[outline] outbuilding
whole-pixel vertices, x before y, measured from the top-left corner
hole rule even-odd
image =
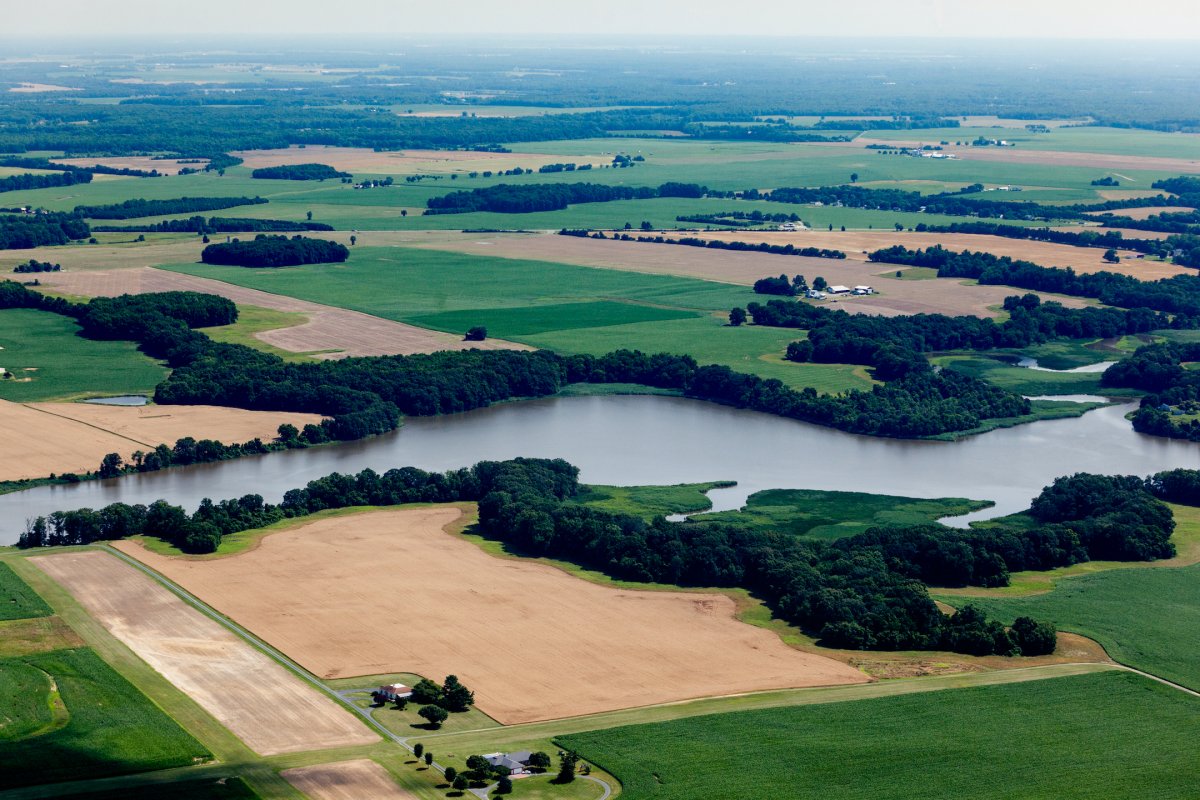
[[[836,295],[841,294],[846,294],[851,292],[850,287],[839,285],[828,286],[828,293]]]

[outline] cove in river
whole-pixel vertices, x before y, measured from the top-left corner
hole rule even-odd
[[[370,467],[380,472],[407,465],[438,471],[519,456],[564,458],[580,467],[583,482],[628,485],[737,480],[738,486],[711,492],[715,510],[739,508],[752,492],[774,487],[854,491],[921,497],[964,497],[996,501],[996,506],[956,520],[984,519],[1021,510],[1053,478],[1082,471],[1144,475],[1175,467],[1200,468],[1200,448],[1196,444],[1138,435],[1123,416],[1134,407],[1125,403],[1097,409],[1077,418],[1037,422],[991,432],[956,442],[898,440],[855,435],[770,415],[681,398],[641,396],[604,396],[534,400],[442,417],[408,418],[400,430],[369,440],[63,486],[46,486],[0,496],[0,543],[14,543],[29,518],[59,510],[103,506],[112,502],[149,503],[161,497],[192,511],[204,496],[219,500],[256,492],[273,503],[287,490],[334,471],[351,473]]]

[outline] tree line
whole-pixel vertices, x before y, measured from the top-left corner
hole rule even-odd
[[[163,175],[156,170],[147,171],[128,168],[119,168],[98,164],[85,167],[54,162],[44,158],[9,156],[0,159],[0,166],[7,167],[81,173],[105,174],[110,175],[141,177],[158,177]]]
[[[254,169],[251,173],[251,178],[260,179],[291,180],[300,181],[316,180],[321,181],[332,178],[349,178],[353,176],[349,173],[340,171],[328,165],[316,163],[303,163],[305,164],[281,165]]]
[[[666,197],[679,197],[696,198],[705,196],[709,191],[707,187],[696,184],[668,182],[656,187],[611,186],[591,183],[536,184],[519,185],[499,184],[492,186],[454,192],[438,197],[431,197],[427,202],[426,214],[451,214],[481,212],[510,213],[528,213],[566,209],[571,204]]]
[[[1200,359],[1200,343],[1182,342],[1164,342],[1141,347],[1131,356],[1111,366],[1100,379],[1103,386],[1139,389],[1147,392],[1132,418],[1134,430],[1145,434],[1200,442],[1200,372],[1185,366]]]
[[[346,261],[349,256],[349,249],[340,243],[296,235],[290,238],[280,235],[259,234],[253,240],[243,241],[235,239],[230,242],[210,244],[204,248],[201,254],[202,262],[208,264],[263,268],[270,268],[321,263],[338,263]]]
[[[116,204],[89,206],[77,206],[74,213],[80,216],[95,219],[130,219],[150,216],[179,214],[223,209],[237,206],[265,204],[269,201],[260,197],[251,198],[243,197],[183,197],[163,200],[149,200],[141,198],[130,199]]]
[[[88,171],[67,171],[48,174],[21,174],[0,178],[0,193],[6,192],[68,186],[92,182],[92,173]]]
[[[327,224],[307,221],[301,222],[268,219],[211,217],[207,219],[198,215],[186,219],[168,220],[143,225],[121,226],[95,226],[93,230],[100,232],[163,232],[209,234],[216,233],[257,232],[333,231],[334,227]]]
[[[1080,275],[1070,268],[1047,268],[1031,262],[983,252],[956,252],[937,245],[925,249],[911,250],[900,245],[875,251],[867,256],[874,262],[936,268],[940,277],[971,278],[988,285],[1007,285],[1024,289],[1099,299],[1103,304],[1133,309],[1147,309],[1176,314],[1171,327],[1187,328],[1195,326],[1194,318],[1200,315],[1200,276],[1178,275],[1153,281],[1143,281],[1130,276],[1104,271]]]
[[[792,244],[776,245],[768,243],[752,243],[737,241],[709,240],[695,237],[672,238],[663,235],[645,236],[635,236],[628,234],[613,234],[612,239],[622,241],[631,241],[696,247],[744,252],[760,252],[774,254],[815,258],[846,259],[846,254],[839,250],[811,247],[797,247]],[[610,238],[602,231],[592,231],[588,229],[564,229],[559,230],[560,235],[599,239]]]
[[[29,214],[0,214],[0,250],[9,249],[21,249],[52,245],[64,245],[74,240],[87,239],[92,233],[87,223],[76,215],[56,212]]]

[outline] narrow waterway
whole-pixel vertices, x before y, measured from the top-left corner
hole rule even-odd
[[[923,497],[957,496],[996,501],[996,506],[968,518],[985,518],[1021,510],[1053,478],[1081,471],[1144,474],[1175,467],[1200,468],[1200,445],[1138,435],[1124,418],[1132,404],[1109,405],[1078,418],[1040,422],[992,432],[957,442],[909,441],[860,436],[764,414],[677,397],[615,396],[546,399],[505,405],[457,415],[409,419],[400,430],[378,438],[349,444],[286,452],[68,486],[51,486],[0,496],[0,542],[13,543],[28,519],[57,510],[102,506],[112,502],[149,503],[161,497],[192,510],[202,498],[224,499],[254,492],[276,503],[285,491],[331,472],[355,472],[368,467],[380,471],[408,465],[436,471],[519,456],[560,457],[580,466],[584,482],[626,485],[735,480],[739,485],[710,494],[718,510],[740,507],[750,493],[772,487],[855,491]]]

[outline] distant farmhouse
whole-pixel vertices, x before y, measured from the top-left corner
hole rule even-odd
[[[529,762],[533,753],[526,750],[506,754],[502,753],[485,754],[481,757],[494,767],[508,768],[510,775],[530,774],[531,770]]]
[[[402,684],[396,683],[394,684],[381,685],[375,692],[376,697],[386,701],[393,702],[398,699],[406,699],[412,696],[413,689]]]

